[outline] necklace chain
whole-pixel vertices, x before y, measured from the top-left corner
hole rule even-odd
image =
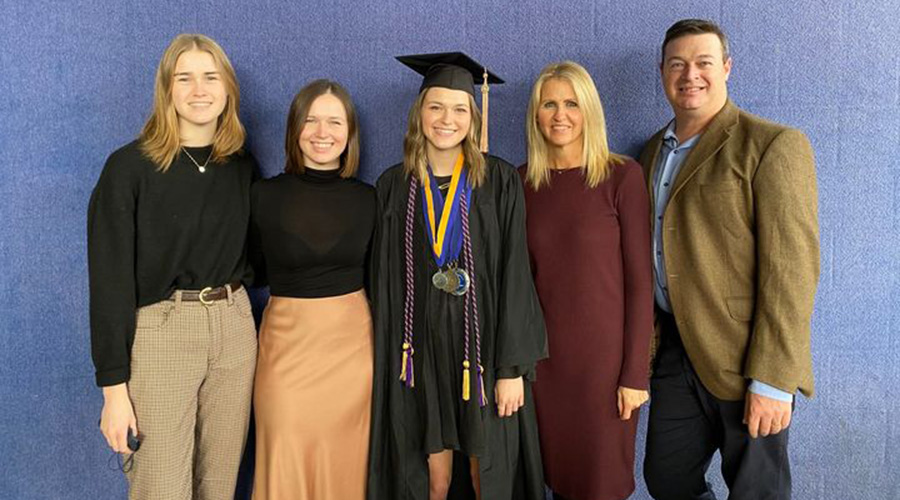
[[[182,150],[194,164],[197,168],[200,173],[205,173],[208,164],[212,155],[211,151],[209,155],[203,165],[200,165],[188,151],[182,146]]]

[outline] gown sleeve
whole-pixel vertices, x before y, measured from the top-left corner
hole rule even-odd
[[[107,161],[91,197],[88,209],[88,225],[87,229],[90,294],[90,314],[92,358],[95,366],[96,382],[98,386],[109,386],[127,382],[130,378],[130,352],[135,330],[137,297],[135,270],[135,213],[138,185],[133,166],[119,160],[115,152]]]
[[[391,424],[388,405],[389,385],[391,381],[390,340],[391,329],[389,296],[391,285],[390,260],[391,250],[388,205],[391,189],[391,177],[389,173],[380,178],[376,185],[376,222],[370,250],[367,274],[369,278],[369,300],[373,307],[372,312],[374,324],[374,365],[368,472],[367,479],[367,500],[385,500],[394,498],[393,489],[395,478],[392,474],[394,458],[391,442]]]
[[[499,159],[490,158],[494,164],[487,167],[499,170],[497,190],[497,208],[501,242],[501,260],[499,286],[497,342],[495,363],[498,377],[505,378],[533,375],[535,362],[548,356],[545,326],[532,277],[526,239],[524,192],[519,175],[511,165]]]
[[[640,166],[631,161],[618,167],[623,169],[622,179],[617,189],[615,201],[619,219],[623,275],[624,303],[623,358],[618,385],[634,389],[647,390],[649,383],[649,356],[653,322],[653,306],[651,260],[649,198]]]

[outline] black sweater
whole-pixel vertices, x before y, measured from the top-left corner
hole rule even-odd
[[[107,386],[127,382],[130,377],[130,353],[134,335],[137,308],[167,299],[176,289],[196,290],[247,279],[246,239],[250,215],[249,192],[257,171],[256,162],[249,154],[234,155],[222,164],[210,162],[203,174],[184,153],[180,153],[166,173],[160,172],[155,164],[143,155],[135,141],[114,152],[108,159],[92,195],[88,211],[88,246],[92,352],[98,386]],[[186,149],[202,165],[211,152],[211,147]]]

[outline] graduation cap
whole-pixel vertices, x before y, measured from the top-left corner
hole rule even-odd
[[[489,84],[503,84],[503,80],[487,70],[488,69],[462,52],[437,53],[397,56],[396,59],[424,77],[419,92],[432,87],[439,87],[464,91],[475,97],[474,84],[481,83],[482,102],[481,151],[485,153],[488,151],[488,100]]]

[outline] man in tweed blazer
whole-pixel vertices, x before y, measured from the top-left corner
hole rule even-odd
[[[790,498],[791,484],[787,454],[788,430],[796,391],[810,397],[813,392],[810,346],[810,321],[819,271],[816,180],[813,153],[805,134],[739,110],[727,97],[727,82],[732,64],[725,35],[714,23],[700,20],[682,20],[668,29],[662,50],[661,73],[664,90],[676,117],[649,140],[641,156],[651,194],[658,346],[651,383],[651,403],[644,474],[650,493],[657,499],[715,499],[704,475],[715,450],[721,451],[723,475],[732,499]]]

